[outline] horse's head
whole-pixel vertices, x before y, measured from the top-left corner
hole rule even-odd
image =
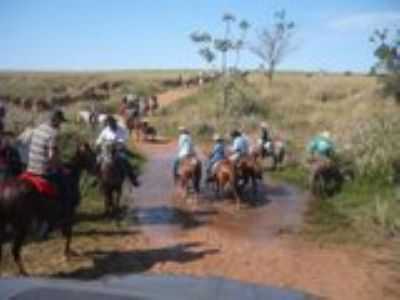
[[[77,167],[78,167],[90,173],[94,174],[96,169],[96,156],[89,143],[80,141],[77,147],[74,158],[74,160],[76,163]]]

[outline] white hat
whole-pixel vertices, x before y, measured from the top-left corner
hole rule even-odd
[[[217,133],[213,135],[213,140],[216,141],[223,140],[223,138],[219,133],[218,135]]]
[[[263,128],[265,128],[269,127],[267,122],[261,122],[260,126]]]
[[[325,138],[327,139],[331,139],[331,133],[328,131],[323,131],[320,135]]]
[[[186,129],[187,128],[183,126],[179,126],[178,129],[180,131],[185,131]]]

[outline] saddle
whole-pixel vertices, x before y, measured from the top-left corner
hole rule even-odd
[[[57,190],[55,186],[50,182],[41,176],[28,172],[23,172],[19,177],[19,179],[26,181],[32,184],[39,193],[50,199],[56,199],[57,195]]]

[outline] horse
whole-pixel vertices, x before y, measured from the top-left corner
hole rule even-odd
[[[220,189],[225,190],[230,187],[232,191],[235,198],[237,207],[241,206],[240,205],[240,199],[237,187],[237,176],[236,172],[235,167],[232,162],[228,159],[224,159],[216,163],[212,168],[213,175],[213,179],[215,186],[215,194],[217,198],[220,196]]]
[[[102,146],[101,161],[98,168],[98,175],[101,189],[104,195],[104,208],[105,206],[104,215],[107,216],[112,216],[116,214],[120,209],[120,201],[122,190],[123,183],[125,179],[125,175],[122,167],[121,166],[121,160],[118,156],[120,151],[122,151],[121,146],[117,143],[108,143]],[[136,177],[135,179],[135,186],[140,185]]]
[[[144,97],[142,101],[143,101],[143,107],[142,114],[143,116],[147,116],[149,113],[151,109],[150,100],[148,97]]]
[[[286,154],[286,149],[285,145],[283,141],[279,139],[273,139],[273,140],[265,144],[260,144],[258,148],[253,151],[253,155],[256,155],[262,158],[264,158],[271,157],[272,161],[272,170],[275,170],[279,168],[283,164]]]
[[[242,193],[247,184],[251,183],[251,186],[253,195],[257,195],[258,191],[258,180],[262,180],[263,176],[262,169],[257,156],[251,155],[247,155],[240,158],[239,159],[236,164],[237,180],[239,193]]]
[[[178,173],[178,178],[177,183],[180,188],[184,191],[183,198],[186,198],[189,192],[190,184],[191,181],[196,197],[200,192],[200,185],[202,174],[202,166],[201,161],[197,158],[192,155],[181,159],[179,164]]]
[[[156,95],[152,95],[150,99],[151,99],[151,103],[150,108],[151,114],[154,115],[156,111],[159,107],[158,98]]]
[[[77,122],[78,124],[83,122],[84,123],[88,125],[93,129],[100,125],[100,126],[104,126],[107,118],[107,115],[102,113],[98,113],[84,110],[78,112],[77,118]]]
[[[148,141],[155,141],[157,135],[157,131],[154,126],[148,125],[150,124],[146,121],[143,121],[142,124],[141,130],[145,140]]]
[[[68,196],[70,203],[65,210],[60,200],[59,202],[56,195],[54,198],[40,192],[37,188],[34,183],[25,177],[18,177],[12,178],[0,184],[0,265],[2,256],[2,247],[5,240],[6,226],[10,224],[14,232],[12,251],[13,256],[21,275],[28,275],[21,257],[21,251],[25,240],[30,228],[35,220],[41,223],[46,222],[52,230],[55,226],[59,226],[66,241],[64,250],[64,254],[68,260],[73,253],[71,249],[72,232],[76,208],[80,201],[80,197],[79,184],[81,175],[84,170],[91,172],[94,171],[95,161],[95,157],[89,145],[85,143],[79,143],[73,158],[67,163],[63,165],[65,185],[68,185]]]

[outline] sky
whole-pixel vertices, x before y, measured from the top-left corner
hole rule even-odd
[[[239,19],[246,19],[251,25],[247,38],[248,45],[257,45],[257,32],[271,26],[274,11],[285,8],[288,18],[296,23],[293,41],[293,49],[278,68],[284,70],[314,70],[366,72],[374,63],[373,46],[369,41],[369,37],[375,28],[400,28],[400,0],[339,0],[335,1],[313,0],[281,0],[277,1],[257,0],[118,0],[111,1],[93,0],[0,0],[0,70],[95,70],[195,68],[204,67],[204,63],[197,53],[197,48],[189,39],[190,33],[196,30],[207,30],[215,36],[222,36],[224,27],[221,21],[222,13],[231,12]],[[242,53],[241,68],[255,68],[262,62],[248,50]]]

